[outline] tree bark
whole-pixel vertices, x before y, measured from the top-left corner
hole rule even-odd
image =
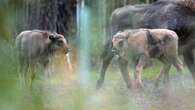
[[[18,18],[16,19],[27,19],[24,21],[25,20],[17,21],[23,24],[22,26],[23,30],[33,29],[37,29],[53,31],[60,33],[66,36],[66,37],[76,33],[76,0],[25,0],[24,6],[25,13],[24,11],[23,15],[18,15]]]

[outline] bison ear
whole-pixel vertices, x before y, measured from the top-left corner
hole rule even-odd
[[[49,35],[49,39],[51,40],[55,40],[56,39],[54,35]]]

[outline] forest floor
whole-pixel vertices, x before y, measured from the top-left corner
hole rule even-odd
[[[81,85],[75,81],[70,81],[68,82],[63,80],[63,78],[57,79],[48,79],[43,83],[41,80],[41,84],[38,80],[32,89],[26,97],[24,101],[29,103],[28,107],[35,108],[40,107],[37,109],[44,110],[195,110],[195,90],[193,82],[191,75],[187,74],[182,77],[178,74],[170,76],[170,80],[171,78],[170,86],[166,86],[161,83],[157,89],[154,85],[154,80],[148,79],[147,78],[143,79],[144,86],[143,90],[133,89],[127,89],[122,78],[118,77],[113,79],[109,78],[106,80],[102,88],[97,91],[95,87],[96,83],[96,80],[91,81],[90,84],[85,85]]]

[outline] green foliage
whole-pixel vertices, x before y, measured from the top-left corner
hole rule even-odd
[[[0,105],[2,110],[11,110],[15,107],[17,103],[16,100],[12,100],[19,97],[18,94],[18,89],[16,88],[17,84],[17,79],[18,63],[16,59],[16,52],[13,45],[5,41],[0,41],[0,98]],[[15,106],[11,106],[14,105],[15,105]]]
[[[1,69],[0,71],[1,75],[0,77],[5,76],[5,77],[10,76],[11,80],[16,74],[17,76],[18,63],[17,56],[14,43],[12,43],[5,41],[0,41],[0,62],[1,60],[0,65]]]
[[[22,4],[18,4],[20,0],[18,0],[16,3],[16,0],[1,0],[0,3],[0,39],[4,39],[9,40],[14,37],[12,35],[14,32],[15,21],[16,7],[19,6],[17,7],[22,7],[20,6],[17,5],[20,5]]]

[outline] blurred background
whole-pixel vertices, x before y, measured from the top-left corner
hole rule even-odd
[[[153,103],[148,100],[148,95],[140,96],[135,100],[131,99],[132,96],[126,88],[119,88],[121,87],[125,87],[117,69],[110,68],[108,71],[108,82],[110,83],[105,84],[105,89],[97,93],[95,89],[95,85],[98,75],[100,63],[100,57],[101,53],[109,34],[110,15],[114,9],[130,4],[152,3],[156,0],[0,0],[0,109],[3,110],[73,110],[119,110],[145,110],[145,106],[149,108],[147,110],[163,110],[158,108],[162,106],[151,105],[145,102]],[[44,80],[40,78],[36,78],[36,81],[31,89],[21,88],[18,83],[19,66],[18,63],[14,40],[17,34],[24,30],[30,30],[33,29],[37,29],[55,31],[65,36],[75,52],[77,58],[74,59],[79,69],[73,74],[79,74],[78,79],[91,81],[89,88],[87,84],[85,90],[75,81],[69,84],[65,83],[68,80],[60,77],[54,77]],[[150,73],[144,76],[150,78],[154,76],[153,74],[157,73],[161,68],[157,67],[156,68],[144,70],[146,73]],[[116,66],[115,62],[113,61],[112,67]],[[195,101],[195,100],[192,99],[188,101]],[[176,72],[173,68],[172,72]],[[155,101],[155,99],[151,101]]]

